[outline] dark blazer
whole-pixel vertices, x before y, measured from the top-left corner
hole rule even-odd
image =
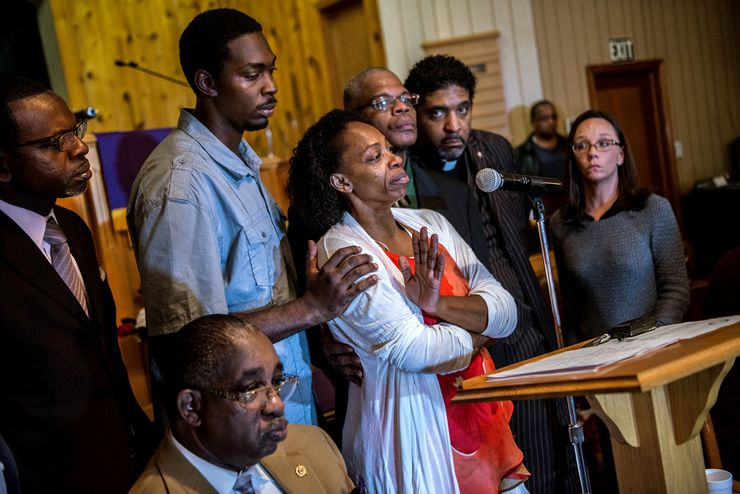
[[[528,198],[519,192],[507,191],[497,191],[490,193],[478,193],[488,201],[494,223],[499,231],[502,241],[499,246],[503,250],[517,275],[518,281],[524,296],[524,302],[531,308],[531,313],[525,316],[520,309],[518,313],[520,324],[514,334],[502,342],[513,346],[523,335],[523,323],[529,320],[544,339],[546,346],[540,348],[538,352],[555,350],[557,346],[551,316],[546,307],[539,284],[530,262],[527,244],[528,217],[531,206]],[[473,177],[484,168],[492,168],[504,173],[516,173],[512,147],[506,139],[499,135],[488,132],[472,130],[462,161]],[[508,281],[497,276],[498,268],[493,265],[492,272],[506,288]],[[530,354],[515,361],[534,356]]]
[[[484,168],[492,168],[505,173],[516,173],[512,146],[500,135],[472,129],[464,154],[459,158],[455,171],[442,173],[439,158],[435,155],[424,154],[424,150],[413,148],[444,196],[455,192],[457,198],[449,197],[445,201],[458,201],[458,214],[444,214],[456,229],[469,229],[471,233],[472,247],[479,259],[514,297],[517,305],[517,327],[510,337],[498,340],[490,349],[495,363],[498,368],[531,358],[555,349],[556,345],[551,319],[529,259],[526,239],[530,206],[527,197],[517,192],[503,191],[484,193],[476,190],[473,180],[478,171]],[[528,400],[516,402],[510,425],[518,446],[524,452],[524,461],[532,475],[526,486],[533,494],[544,493],[576,492],[578,487],[573,455],[567,437],[565,403],[561,400]],[[494,256],[485,233],[486,226],[479,205],[482,201],[485,206],[491,225],[496,231],[495,243],[500,255]],[[438,179],[439,175],[448,180],[456,181],[469,192],[463,192]],[[465,210],[469,210],[467,222],[455,218]],[[483,235],[484,247],[476,245],[478,235]],[[471,196],[475,206],[470,210]]]
[[[420,159],[413,154],[409,154],[407,158],[412,167],[419,208],[430,209],[438,212],[444,216],[473,250],[477,257],[484,265],[488,265],[488,247],[486,238],[481,227],[481,218],[475,193],[468,185],[437,171],[425,168]]]
[[[86,315],[74,296],[39,249],[15,222],[0,211],[0,373],[0,431],[15,456],[23,492],[100,493],[126,492],[146,462],[150,423],[135,401],[118,347],[114,301],[97,259],[91,233],[78,215],[61,207],[54,207],[57,221],[69,239],[69,246],[82,274],[89,300],[90,318]]]
[[[317,427],[295,424],[288,425],[288,437],[279,444],[277,450],[272,454],[262,459],[261,463],[285,494],[339,494],[352,492],[353,486],[347,474],[345,464],[337,448],[327,434]],[[215,490],[206,479],[178,450],[167,433],[159,448],[143,473],[131,490],[129,494],[216,494]]]

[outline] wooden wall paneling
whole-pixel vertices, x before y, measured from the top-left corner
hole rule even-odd
[[[420,54],[419,58],[423,57],[423,50],[421,47],[422,42],[426,40],[435,39],[439,38],[438,31],[438,27],[436,19],[437,16],[434,8],[430,8],[430,4],[429,0],[416,0],[421,14],[417,22],[420,21],[423,35],[417,48]],[[410,62],[412,66],[419,59],[414,59]],[[416,19],[408,19],[407,22],[414,22]],[[387,37],[390,34],[386,28],[385,32]],[[404,67],[407,73],[411,66],[407,67]],[[396,0],[400,2],[404,0]]]
[[[533,20],[531,0],[377,0],[385,39],[388,68],[404,79],[412,65],[424,56],[420,47],[423,43],[453,37],[472,35],[495,30],[499,31],[501,73],[504,90],[504,102],[508,117],[509,136],[516,140],[523,140],[529,132],[528,105],[542,97],[541,78]]]
[[[454,56],[466,63],[476,75],[478,83],[475,99],[473,118],[473,127],[498,133],[510,138],[507,114],[504,98],[498,44],[498,32],[489,32],[424,43],[423,47],[427,54],[446,54]]]
[[[680,34],[691,32],[684,2],[676,2],[670,12],[674,18],[670,24],[663,22],[664,34],[664,39],[674,39],[677,49],[683,53],[684,63],[673,67],[679,74],[684,97],[690,95],[699,96],[692,66],[695,62],[693,55],[692,41],[686,36]],[[697,127],[699,123],[697,105],[691,105],[684,109],[687,124],[685,128],[688,138],[696,143],[694,150],[699,152],[703,145],[695,138],[700,131]]]
[[[449,0],[432,0],[432,8],[434,15],[436,30],[435,34],[437,38],[449,38],[453,36],[452,28],[449,21],[452,14],[449,8]]]
[[[400,15],[394,16],[388,16],[395,19],[399,23],[398,31],[403,40],[403,50],[398,50],[397,47],[390,47],[386,46],[386,55],[388,67],[392,66],[388,56],[392,53],[399,53],[403,58],[402,65],[409,68],[423,57],[423,51],[421,47],[422,40],[424,39],[424,26],[423,22],[409,22],[408,20],[421,18],[425,13],[427,9],[420,9],[418,1],[404,1],[399,3],[399,11]],[[383,32],[387,40],[389,26],[384,23]],[[402,81],[406,78],[408,71],[397,75]]]
[[[122,131],[143,128],[173,127],[176,123],[179,108],[193,105],[195,98],[191,90],[126,67],[116,67],[113,60],[134,61],[145,67],[184,81],[179,64],[178,41],[183,29],[198,12],[212,7],[233,7],[241,9],[258,19],[278,56],[278,110],[270,125],[275,153],[286,159],[305,129],[332,106],[327,94],[326,62],[314,2],[291,0],[275,2],[225,0],[196,3],[185,0],[132,0],[118,3],[111,9],[111,0],[93,0],[86,2],[71,0],[47,0],[52,14],[64,77],[69,87],[69,102],[75,109],[91,104],[100,110],[99,118],[92,122],[92,131]],[[249,134],[250,142],[259,153],[267,153],[266,135],[263,130]],[[379,21],[369,25],[377,33]],[[368,5],[374,5],[373,0],[363,0]],[[374,47],[381,56],[384,50]]]
[[[260,21],[263,25],[263,31],[277,58],[274,80],[278,90],[276,96],[278,104],[275,114],[270,120],[269,130],[272,135],[272,147],[268,144],[267,131],[250,132],[246,137],[259,153],[264,156],[272,152],[277,156],[285,158],[289,156],[299,137],[296,130],[300,125],[298,115],[304,105],[303,100],[294,82],[304,70],[301,52],[293,49],[299,42],[297,36],[300,20],[291,13],[294,2],[286,1],[284,2],[266,2],[258,3],[253,7],[254,15],[262,19],[285,19],[280,26],[275,26],[269,21]]]
[[[321,18],[321,27],[328,64],[332,91],[333,106],[342,107],[342,91],[345,83],[352,75],[369,66],[386,66],[380,24],[374,0],[322,0],[315,3]]]
[[[471,32],[473,32],[469,9],[468,0],[449,0],[448,7],[450,14],[449,20],[450,24],[451,36],[461,36]]]
[[[700,32],[706,33],[706,42],[701,44],[702,56],[706,57],[707,65],[719,69],[705,72],[707,107],[707,117],[709,121],[716,122],[721,128],[724,122],[719,112],[725,101],[730,101],[729,97],[723,98],[725,85],[721,83],[722,79],[718,74],[722,68],[718,66],[719,57],[717,53],[722,51],[722,47],[718,40],[719,30],[713,30],[709,18],[709,13],[704,9],[697,9],[697,16],[698,28]],[[713,140],[706,143],[709,152],[722,149],[722,142],[718,137],[722,132],[712,134]],[[711,175],[711,169],[706,162],[701,162],[701,174],[694,174],[695,179]],[[713,153],[715,160],[728,162],[723,152]],[[725,135],[730,134],[726,131]]]
[[[498,5],[504,2],[497,4],[496,19],[503,19],[498,23],[500,35],[501,62],[506,104],[509,114],[509,125],[512,143],[517,145],[524,141],[531,131],[529,112],[530,105],[543,97],[540,71],[537,52],[531,2],[507,1],[505,10],[499,10]]]
[[[384,36],[385,56],[387,67],[405,67],[414,61],[409,59],[409,53],[413,51],[415,43],[424,37],[420,31],[422,24],[418,22],[407,22],[406,18],[415,19],[420,15],[417,0],[401,2],[394,0],[379,0],[380,3],[391,3],[391,8],[379,8],[379,18]],[[403,82],[406,73],[397,75]]]
[[[724,54],[721,59],[712,65],[728,76],[722,78],[726,97],[723,101],[734,102],[729,108],[738,108],[740,104],[740,92],[738,88],[740,84],[740,70],[728,64],[721,63],[725,60],[738,60],[737,53],[740,42],[740,34],[736,28],[740,23],[740,2],[723,2],[716,8],[718,17],[731,20],[722,24],[718,29],[714,28],[718,33],[721,29],[722,36],[712,47],[714,52]],[[738,135],[740,127],[740,111],[722,111],[723,115],[731,117],[729,128]]]
[[[565,66],[561,50],[551,50],[545,57],[543,53],[540,54],[540,61],[547,64],[548,72],[547,70],[548,78],[546,86],[551,88],[549,97],[557,102],[555,95],[564,93],[567,85],[565,79],[568,75],[568,71],[560,70],[560,67]],[[544,34],[544,42],[546,46],[559,46],[558,40],[559,36],[557,27],[557,23],[552,21],[559,15],[560,9],[557,8],[554,3],[547,2],[542,5],[542,10]],[[546,90],[544,94],[548,94]]]
[[[683,157],[677,161],[681,192],[686,193],[697,180],[726,172],[729,163],[728,144],[740,132],[740,60],[736,55],[739,38],[735,27],[740,21],[740,4],[732,0],[657,0],[653,2],[642,2],[638,0],[564,0],[557,2],[546,0],[531,0],[544,95],[562,107],[561,116],[573,118],[588,107],[585,65],[609,64],[607,42],[609,37],[628,36],[634,39],[637,61],[661,57],[665,62],[666,97],[669,104],[674,139],[683,143]]]
[[[297,81],[308,92],[307,99],[309,103],[307,114],[311,115],[312,123],[333,107],[332,95],[329,89],[331,86],[323,40],[320,36],[321,30],[320,16],[315,6],[304,1],[297,1],[297,8],[302,24],[300,39],[300,44],[305,70],[303,74],[304,80]],[[306,126],[301,130],[306,130]]]
[[[497,28],[501,34],[500,38],[501,62],[506,105],[509,112],[509,121],[512,144],[517,145],[524,141],[531,131],[529,116],[529,105],[543,97],[540,71],[531,2],[495,0],[494,5]]]
[[[469,0],[469,11],[471,32],[480,32],[491,31],[495,29],[495,14],[490,0]]]
[[[369,45],[372,65],[379,66],[386,66],[385,51],[383,40],[383,30],[380,21],[378,9],[376,0],[363,0],[363,7],[365,19],[367,25],[369,37]]]
[[[110,0],[92,0],[85,2],[70,0],[50,0],[46,6],[54,25],[46,30],[54,32],[57,46],[70,106],[76,109],[91,104],[99,108],[100,116],[91,122],[91,131],[114,131],[175,126],[180,107],[192,105],[195,99],[192,90],[128,68],[115,67],[113,60],[135,61],[145,67],[184,81],[179,64],[178,43],[181,32],[195,15],[206,8],[229,6],[240,8],[254,16],[263,24],[265,33],[278,55],[278,111],[272,122],[276,154],[286,158],[305,129],[330,107],[325,76],[325,62],[322,57],[322,43],[318,39],[317,14],[302,1],[264,2],[227,1],[195,3],[184,0],[133,0],[116,3],[112,9]],[[91,224],[100,250],[100,258],[109,274],[120,317],[134,317],[141,306],[138,275],[126,232],[114,234],[106,202],[105,209],[86,210],[86,201],[78,198],[68,201],[85,216],[98,215],[97,225]],[[272,185],[274,195],[285,205],[284,185],[285,175],[279,167],[276,175],[283,183]],[[248,137],[258,151],[266,150],[264,134],[254,133]],[[102,179],[99,184],[91,186],[91,190],[103,190]]]

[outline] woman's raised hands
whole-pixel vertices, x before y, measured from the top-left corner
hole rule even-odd
[[[426,227],[422,227],[420,233],[412,232],[412,239],[415,267],[413,273],[409,261],[404,257],[399,255],[399,266],[404,278],[405,286],[405,291],[410,300],[427,313],[431,315],[436,315],[440,297],[439,292],[445,264],[445,256],[438,248],[438,236],[434,233],[430,238]]]

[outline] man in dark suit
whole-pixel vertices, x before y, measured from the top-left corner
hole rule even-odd
[[[72,212],[55,205],[56,199],[83,193],[91,176],[86,144],[82,140],[87,125],[77,121],[64,100],[41,85],[25,78],[11,77],[0,81],[0,292],[0,427],[0,432],[14,455],[23,492],[96,493],[126,492],[147,460],[149,422],[135,401],[118,347],[114,302],[104,274],[99,266],[91,233],[81,218]]]
[[[327,434],[316,426],[288,425],[284,413],[284,401],[296,389],[298,377],[283,374],[283,366],[269,339],[254,326],[230,315],[207,315],[190,322],[171,338],[172,356],[162,368],[165,375],[167,412],[170,426],[158,450],[129,494],[199,494],[272,492],[330,494],[349,493],[353,487],[340,453]]]
[[[494,361],[499,368],[556,349],[555,337],[537,280],[528,259],[526,244],[529,206],[525,197],[515,192],[482,193],[475,186],[474,177],[480,169],[489,167],[507,173],[515,171],[512,147],[506,139],[497,134],[470,129],[476,80],[469,68],[457,59],[447,56],[429,56],[417,63],[410,72],[404,85],[409,91],[421,95],[417,110],[418,139],[411,152],[420,158],[426,167],[462,184],[473,192],[480,220],[476,229],[484,234],[486,241],[484,252],[476,251],[480,259],[516,300],[518,323],[514,333],[490,347]],[[524,453],[524,462],[533,474],[526,487],[533,493],[574,492],[578,490],[574,458],[567,439],[565,404],[560,400],[516,401],[510,426],[518,444]]]

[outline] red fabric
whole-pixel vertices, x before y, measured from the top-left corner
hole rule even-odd
[[[529,476],[522,464],[523,455],[515,443],[508,424],[513,411],[513,403],[509,401],[451,404],[456,392],[455,383],[458,377],[466,379],[492,372],[495,367],[488,351],[484,348],[473,357],[470,365],[464,370],[438,377],[445,405],[453,453],[454,464],[460,492],[464,494],[494,494],[499,492],[500,483],[512,488],[512,479],[517,484]],[[440,296],[466,296],[469,292],[467,280],[445,248],[440,244],[439,249],[445,256],[445,268],[440,288]],[[441,320],[423,312],[424,323],[428,325],[438,324]],[[389,258],[398,266],[398,254],[385,251]],[[413,273],[415,269],[414,258],[407,258]]]

